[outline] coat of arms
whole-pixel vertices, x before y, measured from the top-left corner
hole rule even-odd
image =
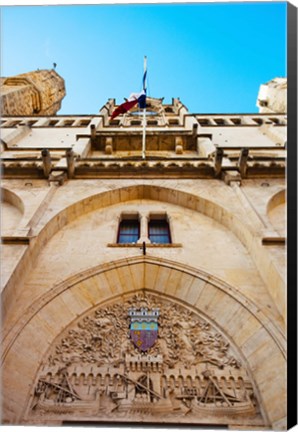
[[[131,319],[130,328],[130,336],[134,344],[140,351],[144,352],[153,346],[157,338],[158,334],[158,323],[159,309],[148,310],[148,308],[142,308],[138,309],[134,308],[130,308],[128,313]]]

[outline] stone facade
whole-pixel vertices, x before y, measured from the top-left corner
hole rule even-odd
[[[287,78],[275,78],[267,83],[260,86],[257,102],[257,105],[260,113],[274,113],[287,112]]]
[[[264,114],[205,115],[191,114],[178,98],[165,105],[162,99],[147,98],[146,149],[142,152],[142,114],[136,109],[111,121],[115,103],[111,98],[95,116],[14,115],[2,118],[2,259],[3,359],[2,412],[4,424],[65,425],[75,422],[94,422],[207,425],[251,429],[286,429],[286,364],[285,193],[286,113]],[[122,221],[129,221],[138,228],[136,240],[119,241]],[[150,230],[151,221],[163,222],[168,228],[167,241],[155,240]]]
[[[1,87],[0,91],[1,99],[1,111],[2,115],[22,115],[26,116],[35,114],[42,115],[55,115],[61,107],[61,102],[66,93],[64,80],[60,77],[54,69],[52,70],[39,70],[6,78],[1,78]]]

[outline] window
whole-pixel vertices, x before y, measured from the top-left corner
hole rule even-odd
[[[118,237],[117,243],[136,243],[138,240],[140,236],[140,224],[138,219],[125,219],[120,222],[119,226]]]
[[[158,243],[167,244],[171,243],[171,241],[169,225],[166,219],[151,219],[148,224],[148,234],[149,238],[152,243]]]

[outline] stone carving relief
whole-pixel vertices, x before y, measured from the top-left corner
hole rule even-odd
[[[35,385],[34,393],[28,411],[30,421],[42,422],[46,419],[56,419],[62,421],[135,421],[204,424],[240,424],[245,418],[245,424],[258,425],[263,424],[251,382],[247,373],[226,339],[201,316],[179,304],[144,292],[98,308],[94,312],[80,320],[63,334],[40,369]]]

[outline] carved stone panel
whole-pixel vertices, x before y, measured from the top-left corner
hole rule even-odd
[[[37,423],[91,421],[172,423],[193,424],[246,425],[263,426],[263,421],[251,380],[241,361],[225,337],[199,313],[171,300],[144,291],[136,295],[130,296],[99,307],[87,316],[80,319],[60,337],[40,368],[27,412],[27,422]]]

